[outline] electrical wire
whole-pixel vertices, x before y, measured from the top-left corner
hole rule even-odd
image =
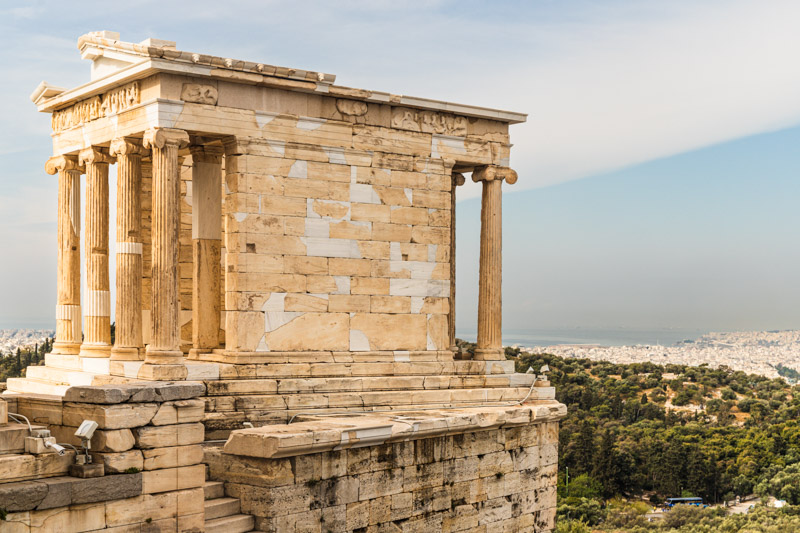
[[[10,413],[9,411],[8,416],[14,420],[15,422],[20,423],[20,418],[24,420],[27,424],[28,426],[29,432],[32,436],[32,427],[30,422],[28,418],[23,415],[16,413]]]

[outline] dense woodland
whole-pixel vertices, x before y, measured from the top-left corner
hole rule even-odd
[[[556,389],[557,399],[568,406],[568,415],[561,425],[559,452],[559,531],[582,531],[580,522],[609,531],[619,531],[766,532],[775,524],[775,531],[800,531],[800,498],[800,386],[790,386],[786,381],[747,374],[724,367],[717,369],[676,365],[660,366],[648,363],[620,365],[542,355],[526,355],[513,348],[506,348],[507,357],[517,360],[517,371],[537,370],[546,363],[550,368],[549,378]],[[764,498],[771,496],[786,500],[790,506],[780,510],[764,509],[742,516],[725,516],[725,512],[693,509],[667,513],[670,519],[649,524],[641,515],[670,496],[701,496],[709,503],[718,503],[753,494]],[[749,529],[748,519],[756,525]]]
[[[36,344],[32,347],[18,348],[15,353],[9,354],[0,358],[0,382],[5,382],[7,378],[24,376],[24,371],[27,366],[36,365],[40,365],[44,363],[44,356],[52,350],[53,339],[48,339],[40,344]]]

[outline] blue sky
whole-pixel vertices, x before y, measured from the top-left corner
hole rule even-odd
[[[4,128],[0,130],[0,281],[0,327],[51,324],[55,302],[55,229],[56,181],[42,170],[50,151],[48,116],[38,114],[27,97],[41,80],[69,88],[89,80],[89,64],[78,57],[77,36],[96,29],[119,31],[123,40],[137,42],[151,36],[177,41],[179,49],[335,73],[338,84],[528,112],[529,122],[512,128],[512,164],[521,178],[505,195],[505,325],[510,328],[577,326],[618,327],[695,327],[699,329],[763,329],[800,327],[800,258],[796,201],[800,196],[800,70],[798,66],[800,3],[787,0],[759,2],[749,0],[558,2],[397,1],[291,2],[250,0],[116,3],[6,0],[0,7],[0,64],[5,80],[0,89]],[[467,331],[476,319],[478,188],[472,184],[459,193],[459,327]]]

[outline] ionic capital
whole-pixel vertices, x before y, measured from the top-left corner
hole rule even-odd
[[[45,165],[45,170],[48,174],[53,175],[60,171],[76,171],[83,172],[84,168],[80,163],[77,156],[69,155],[62,155],[58,156],[55,156],[48,159]]]
[[[484,166],[476,167],[472,175],[473,182],[486,181],[492,181],[496,180],[500,181],[505,180],[508,184],[512,184],[516,183],[518,177],[516,171],[509,168],[493,165],[486,165]]]
[[[127,155],[139,155],[143,156],[148,154],[149,150],[144,147],[139,139],[128,137],[123,137],[121,138],[117,138],[111,141],[109,151],[112,156]]]
[[[461,186],[465,184],[466,180],[464,175],[458,172],[453,172],[452,175],[451,174],[453,186]]]
[[[198,162],[220,164],[225,150],[224,150],[223,146],[215,145],[190,145],[190,151],[193,162]]]
[[[79,161],[82,165],[91,164],[109,164],[115,162],[115,158],[104,152],[98,147],[93,146],[79,151]]]
[[[154,148],[161,149],[169,145],[176,146],[180,149],[189,145],[189,136],[187,131],[169,128],[155,128],[146,131],[144,135],[143,142],[145,148]]]

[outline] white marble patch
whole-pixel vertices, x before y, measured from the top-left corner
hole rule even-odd
[[[319,219],[311,219],[307,218],[305,221],[305,231],[304,233],[305,237],[326,238],[330,238],[330,221]]]
[[[394,262],[395,261],[402,261],[402,252],[400,243],[392,242],[390,244],[390,260]]]
[[[287,324],[296,318],[304,314],[303,312],[285,312],[271,311],[265,313],[265,332],[269,333]]]
[[[186,365],[188,373],[186,379],[190,381],[217,380],[219,379],[219,366],[214,363],[194,363],[187,360]]]
[[[277,153],[282,156],[286,155],[285,154],[285,141],[272,140],[268,140],[267,143],[271,150]]]
[[[307,178],[307,161],[303,160],[298,160],[291,166],[287,177],[294,178]]]
[[[409,204],[413,205],[412,195],[413,193],[412,189],[408,188],[404,188],[404,192],[406,196],[409,203]]]
[[[357,241],[349,239],[341,239],[314,237],[301,237],[302,242],[306,245],[306,255],[310,257],[329,257],[352,258],[360,258],[360,252]]]
[[[449,281],[445,280],[406,279],[405,279],[390,279],[390,296],[433,297],[446,297],[449,292]]]
[[[418,314],[421,312],[422,307],[424,303],[425,298],[420,296],[411,296],[411,313]]]
[[[298,119],[297,128],[307,131],[312,131],[317,129],[327,122],[323,119],[314,118],[310,117],[302,117]]]
[[[287,293],[271,293],[269,299],[264,303],[262,307],[262,311],[271,312],[282,312],[285,310],[285,306],[284,302]]]
[[[453,153],[466,154],[465,138],[461,137],[448,136],[437,134],[433,134],[431,151],[432,158],[441,158],[441,155],[439,151],[439,147],[446,148],[448,153]]]
[[[235,219],[237,222],[241,222],[245,220],[247,218],[248,214],[249,213],[234,213],[233,215]]]
[[[335,294],[350,294],[350,276],[334,276],[334,281],[337,287]]]
[[[428,261],[431,262],[435,262],[438,245],[433,244],[429,244],[428,247]]]
[[[369,341],[366,335],[360,330],[354,329],[350,329],[350,351],[370,351],[370,346]]]
[[[346,165],[347,163],[344,154],[344,149],[335,147],[323,147],[324,151],[328,157],[329,163]]]
[[[276,113],[263,112],[259,111],[255,111],[255,116],[257,124],[259,129],[261,129],[268,124],[275,118],[278,116]]]
[[[394,361],[397,362],[410,362],[410,353],[407,351],[394,351]]]
[[[353,202],[375,204],[380,204],[381,202],[380,198],[374,189],[372,185],[355,183],[350,185],[350,201]]]

